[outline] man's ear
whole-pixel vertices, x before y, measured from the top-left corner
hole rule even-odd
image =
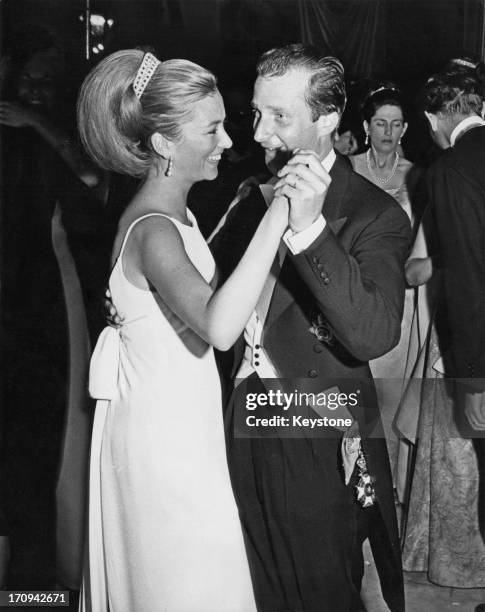
[[[431,129],[434,133],[438,131],[438,119],[437,115],[434,114],[427,111],[423,111],[430,125]]]
[[[173,142],[168,139],[158,132],[154,132],[150,137],[150,142],[153,149],[156,153],[165,159],[169,159],[172,155]]]
[[[322,136],[332,134],[337,128],[339,124],[340,120],[340,115],[335,111],[324,115],[320,115],[317,121],[318,129],[320,135]]]

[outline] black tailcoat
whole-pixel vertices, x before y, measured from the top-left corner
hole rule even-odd
[[[337,384],[342,391],[360,393],[360,406],[348,409],[359,422],[363,448],[369,470],[373,474],[380,511],[362,509],[354,500],[353,487],[344,485],[340,453],[340,434],[335,430],[325,438],[240,440],[228,429],[228,456],[260,609],[266,611],[345,612],[359,608],[358,582],[362,570],[358,531],[366,524],[362,537],[369,536],[386,600],[393,611],[404,610],[400,551],[388,458],[368,361],[390,351],[399,341],[404,295],[403,265],[409,250],[411,231],[408,218],[392,198],[353,171],[348,162],[339,156],[330,172],[332,180],[323,207],[326,229],[302,254],[286,255],[265,320],[262,345],[281,378],[298,380],[300,390],[317,393]],[[232,209],[210,245],[224,278],[235,268],[267,207],[258,188],[254,189]],[[318,320],[325,332],[318,338],[312,330]],[[227,414],[227,421],[233,425],[234,415]]]

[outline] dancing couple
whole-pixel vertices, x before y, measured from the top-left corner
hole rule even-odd
[[[365,609],[359,594],[363,571],[362,541],[369,537],[387,603],[392,612],[404,610],[400,553],[388,457],[368,361],[388,352],[399,340],[404,297],[403,267],[411,235],[409,220],[395,200],[357,174],[333,148],[333,141],[346,101],[343,66],[337,59],[320,55],[315,49],[300,44],[269,50],[259,59],[253,97],[254,139],[262,145],[270,174],[266,183],[242,188],[214,235],[209,248],[185,202],[193,183],[216,178],[221,154],[233,144],[224,129],[225,109],[214,75],[187,60],[160,61],[138,50],[118,51],[93,68],[82,87],[78,105],[79,130],[86,149],[101,167],[141,178],[139,190],[122,215],[113,249],[109,291],[119,324],[107,327],[100,336],[91,363],[90,389],[97,402],[91,450],[88,546],[80,609],[95,612],[253,612],[347,612]],[[303,390],[324,391],[339,382],[341,392],[356,392],[362,400],[352,410],[353,424],[349,431],[334,430],[324,437],[241,438],[234,435],[238,389],[265,390],[266,380],[299,379]],[[212,347],[228,351],[234,345],[234,372],[247,386],[238,385],[227,406],[222,406],[221,385]]]

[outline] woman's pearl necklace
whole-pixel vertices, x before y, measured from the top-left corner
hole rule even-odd
[[[385,178],[378,177],[374,172],[371,166],[370,159],[370,147],[367,151],[366,156],[367,167],[370,174],[374,180],[376,182],[382,185],[386,184],[392,179],[395,174],[398,164],[400,157],[396,150],[395,155],[395,160],[391,171],[389,175]]]

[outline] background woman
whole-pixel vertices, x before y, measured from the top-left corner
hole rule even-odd
[[[243,330],[262,288],[288,220],[286,199],[275,197],[232,277],[216,292],[214,260],[186,204],[188,191],[196,181],[216,179],[221,155],[232,144],[224,129],[224,107],[213,74],[186,60],[159,62],[153,56],[134,49],[112,54],[93,69],[83,85],[78,102],[78,119],[82,140],[95,161],[106,168],[145,179],[122,216],[113,249],[113,267],[108,288],[121,325],[104,329],[91,362],[90,390],[97,403],[92,442],[89,525],[89,568],[85,575],[82,609],[104,612],[163,610],[191,612],[247,612],[255,609],[242,535],[226,462],[220,384],[211,345],[227,350]]]
[[[354,170],[391,195],[408,215],[410,222],[414,225],[416,216],[419,212],[419,186],[420,170],[402,155],[401,139],[406,132],[408,125],[405,119],[403,97],[399,88],[391,82],[382,82],[373,87],[364,98],[361,109],[366,140],[369,147],[365,152],[349,158],[353,164]],[[408,360],[413,358],[408,355],[415,297],[414,289],[408,288],[406,292],[400,342],[392,351],[370,363],[379,396],[379,403],[389,449],[390,459],[399,500],[403,500],[403,487],[405,478],[398,478],[397,472],[398,454],[398,440],[393,428],[393,421],[400,401],[405,375],[409,368]],[[419,257],[420,250],[417,244],[416,252]],[[403,464],[404,473],[406,463],[404,459]]]

